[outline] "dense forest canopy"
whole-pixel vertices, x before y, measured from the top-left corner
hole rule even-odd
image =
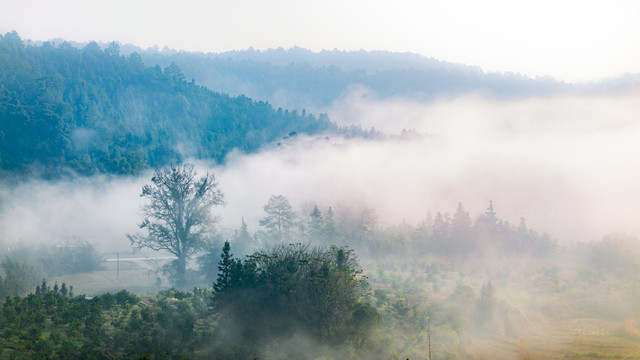
[[[47,43],[37,46],[25,46],[19,35],[13,32],[0,37],[0,159],[0,170],[11,173],[28,173],[50,176],[69,171],[85,175],[100,173],[133,174],[150,167],[158,167],[187,158],[205,158],[222,162],[227,154],[234,149],[251,153],[266,144],[289,134],[314,133],[337,129],[324,114],[318,118],[310,114],[273,108],[266,102],[252,100],[244,96],[234,97],[214,92],[187,80],[179,66],[173,63],[163,68],[145,66],[140,56],[134,53],[126,57],[120,55],[118,45],[114,42],[103,50],[94,42],[80,49],[64,43],[57,46]]]

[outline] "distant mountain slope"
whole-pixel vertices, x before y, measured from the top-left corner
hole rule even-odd
[[[234,97],[215,92],[186,80],[178,65],[146,67],[139,55],[120,56],[118,45],[113,44],[103,50],[94,42],[80,49],[67,44],[56,46],[46,43],[39,46],[26,46],[15,32],[0,37],[0,170],[9,173],[55,176],[66,170],[82,174],[105,173],[127,174],[181,160],[186,157],[211,158],[221,161],[234,148],[248,153],[291,132],[312,134],[337,128],[323,114],[318,118],[311,115],[272,108],[268,103],[254,101],[244,96]]]
[[[354,52],[324,51],[317,53],[298,48],[261,51],[251,50],[212,54],[180,52],[168,50],[142,50],[125,46],[124,51],[138,51],[147,65],[168,66],[172,61],[180,66],[188,79],[194,79],[211,89],[237,95],[242,94],[290,108],[320,109],[329,105],[335,100],[357,86],[366,86],[376,97],[387,98],[400,96],[426,100],[441,96],[453,96],[474,92],[480,92],[501,98],[553,94],[570,88],[569,85],[546,78],[533,79],[517,74],[486,73],[476,67],[448,63],[410,53],[395,53],[380,51],[369,52],[361,51]]]

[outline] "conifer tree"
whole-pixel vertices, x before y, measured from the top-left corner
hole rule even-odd
[[[259,225],[267,228],[267,232],[275,241],[279,242],[289,240],[292,227],[293,229],[295,218],[295,214],[289,201],[284,195],[272,195],[264,207],[267,216],[260,220]]]
[[[308,231],[310,236],[312,240],[318,240],[322,237],[324,230],[324,223],[322,215],[316,204],[312,211],[309,215]]]
[[[234,260],[232,259],[233,255],[230,251],[230,243],[226,240],[222,250],[221,259],[218,266],[218,270],[217,279],[213,286],[214,291],[218,293],[222,292],[230,286],[232,278],[231,279]]]

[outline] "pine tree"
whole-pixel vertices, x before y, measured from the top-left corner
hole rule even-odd
[[[44,295],[50,291],[50,287],[47,284],[46,280],[43,278],[42,282],[40,287],[41,295]]]
[[[462,203],[459,203],[457,208],[453,216],[452,224],[453,240],[457,246],[466,246],[470,245],[470,238],[472,233],[471,229],[472,225],[472,221],[470,216],[468,212],[463,208]]]
[[[288,199],[283,195],[272,195],[264,207],[267,216],[259,221],[260,226],[264,226],[271,238],[278,242],[289,240],[291,232],[291,230],[295,224],[295,214],[293,211]]]
[[[234,263],[233,256],[230,251],[230,243],[227,241],[225,241],[222,252],[220,261],[218,267],[218,273],[216,282],[213,284],[213,288],[216,293],[219,293],[230,287],[231,283],[231,277]]]
[[[497,220],[496,214],[494,210],[494,206],[492,200],[490,200],[490,202],[485,214],[484,213],[487,222],[495,225],[495,224]]]
[[[234,231],[233,238],[234,247],[236,251],[240,251],[240,254],[244,254],[248,253],[252,246],[252,242],[253,238],[248,231],[248,227],[243,217],[242,220],[240,229]]]
[[[445,247],[445,248],[449,246],[448,241],[449,243],[451,232],[451,228],[450,215],[447,213],[443,214],[439,212],[437,212],[434,220],[433,231],[433,237],[436,242]]]
[[[337,232],[335,225],[334,218],[333,220],[334,214],[332,208],[333,207],[329,207],[324,221],[324,225],[323,232],[325,240],[335,243],[336,242]]]
[[[316,204],[310,214],[310,219],[308,225],[308,231],[310,236],[312,240],[317,240],[321,239],[324,232],[324,223],[322,215]]]

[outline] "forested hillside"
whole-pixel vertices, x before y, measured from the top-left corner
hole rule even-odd
[[[80,49],[64,43],[55,46],[48,42],[38,46],[26,46],[14,31],[0,37],[0,170],[6,173],[57,176],[68,171],[85,175],[100,173],[133,174],[150,167],[157,167],[189,157],[222,160],[233,149],[251,153],[265,144],[293,133],[315,133],[337,128],[323,114],[318,118],[312,115],[273,108],[267,102],[255,101],[244,96],[234,97],[212,91],[187,79],[178,65],[146,67],[138,54],[120,56],[119,47],[115,42],[103,50],[94,42]]]
[[[454,96],[474,92],[480,92],[503,98],[553,94],[571,87],[548,78],[533,79],[519,74],[486,73],[476,67],[444,62],[414,54],[378,51],[372,52],[344,52],[335,50],[316,53],[303,49],[273,49],[265,51],[251,50],[212,54],[137,49],[125,46],[126,51],[138,51],[147,65],[169,66],[173,61],[182,68],[188,78],[192,78],[214,90],[237,95],[242,94],[290,108],[322,108],[359,86],[364,86],[379,98],[408,97],[420,100],[428,100],[443,96]]]

